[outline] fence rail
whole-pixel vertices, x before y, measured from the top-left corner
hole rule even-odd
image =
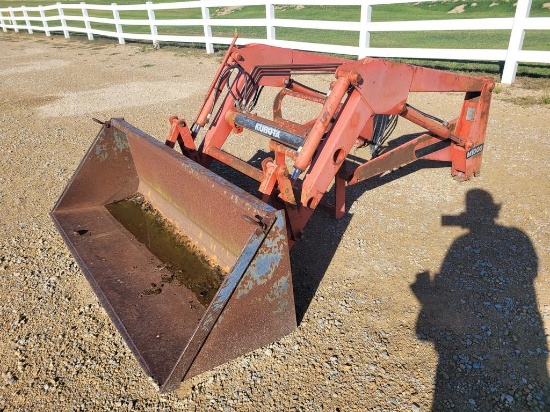
[[[550,17],[529,17],[532,0],[518,0],[514,17],[499,18],[382,22],[371,22],[372,6],[393,4],[426,2],[431,0],[278,0],[198,0],[180,2],[155,4],[149,1],[143,4],[124,5],[68,4],[58,3],[50,6],[0,8],[0,27],[5,33],[9,30],[33,32],[40,31],[49,36],[53,33],[62,33],[68,39],[71,33],[85,34],[92,41],[95,35],[116,38],[122,45],[127,40],[151,41],[156,46],[159,42],[204,43],[207,53],[213,53],[215,44],[229,44],[232,38],[212,36],[212,27],[260,27],[265,29],[266,35],[263,39],[240,38],[237,44],[261,43],[312,51],[362,56],[425,59],[497,61],[504,62],[501,83],[511,84],[515,78],[518,62],[550,63],[550,51],[538,51],[522,50],[525,30],[550,30]],[[433,31],[470,31],[474,30],[507,30],[511,32],[507,49],[452,49],[430,48],[382,48],[370,46],[370,33],[378,32]],[[285,19],[275,18],[275,6],[358,6],[357,22]],[[357,46],[349,46],[280,40],[276,38],[276,27],[330,30],[342,30],[360,34]],[[260,6],[265,8],[265,18],[232,19],[211,17],[210,9],[224,7],[241,7]],[[202,18],[184,19],[159,19],[154,15],[156,11],[194,9]],[[165,26],[188,27],[202,27],[202,35],[180,35],[158,34],[158,27]],[[120,13],[142,11],[144,18],[121,18]],[[91,17],[89,11],[109,12],[113,17]],[[145,26],[149,28],[147,33],[131,32],[130,27]],[[94,29],[91,24],[112,25],[115,30]]]

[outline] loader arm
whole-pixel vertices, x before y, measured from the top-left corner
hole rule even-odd
[[[467,179],[479,172],[493,82],[491,78],[467,76],[378,59],[368,58],[356,61],[261,45],[250,45],[239,47],[231,45],[214,81],[215,99],[209,92],[204,105],[212,110],[217,105],[216,113],[208,116],[211,122],[198,150],[201,164],[208,167],[213,158],[259,181],[258,189],[264,200],[270,200],[274,206],[285,210],[290,242],[300,239],[307,222],[334,180],[336,187],[336,216],[341,217],[345,210],[345,186],[355,184],[422,158],[452,163],[452,175]],[[350,168],[346,160],[351,150],[359,144],[374,144],[373,119],[377,116],[398,116],[421,127],[426,132],[415,139],[376,156]],[[465,92],[464,103],[457,118],[447,121],[438,119],[411,106],[407,102],[410,92]],[[244,127],[269,139],[272,156],[262,163],[262,170],[223,150],[223,146],[230,134],[242,132]],[[283,118],[281,109],[285,95],[318,103],[320,111],[316,117],[305,123],[296,123]],[[252,112],[263,87],[271,87],[280,90],[273,102],[273,118],[262,118]],[[293,74],[326,73],[334,74],[335,80],[328,85],[326,91],[319,91],[294,81]],[[192,127],[193,138],[197,138],[197,124]],[[286,158],[291,158],[292,170],[287,169]],[[177,137],[171,136],[167,141],[175,141]]]

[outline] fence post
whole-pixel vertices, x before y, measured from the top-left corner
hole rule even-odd
[[[44,10],[42,5],[39,5],[39,11],[43,26],[45,35],[48,37],[50,36],[50,33]]]
[[[33,32],[31,28],[31,25],[29,20],[28,13],[25,6],[21,6],[22,12],[24,19],[25,20],[26,28],[29,34],[33,34]]]
[[[4,13],[0,11],[0,25],[2,28],[3,32],[7,32],[7,28],[5,26],[5,22],[3,14]]]
[[[14,13],[12,7],[9,7],[8,10],[15,34],[19,32],[19,30],[17,26],[17,21],[16,21]]]
[[[275,16],[275,8],[274,4],[270,3],[266,3],[266,25],[267,39],[269,43],[272,43],[276,38],[274,22]]]
[[[517,70],[518,62],[518,54],[522,49],[525,32],[525,24],[531,9],[532,0],[518,0],[517,3],[515,15],[505,62],[501,79],[501,83],[506,84],[511,84],[514,82]]]
[[[212,34],[211,27],[208,23],[209,23],[210,17],[209,8],[203,5],[201,5],[202,16],[203,22],[205,41],[206,52],[209,53],[214,53],[213,43],[210,41],[208,41],[212,38]]]
[[[83,17],[87,35],[89,41],[93,41],[94,39],[93,35],[91,31],[91,25],[89,20],[89,16],[87,10],[85,1],[80,3],[81,7],[82,15]]]
[[[370,32],[368,31],[369,23],[371,22],[372,14],[372,7],[370,1],[366,0],[361,6],[360,15],[360,23],[359,44],[359,48],[358,57],[359,59],[367,56],[367,50],[370,46]]]
[[[61,24],[65,39],[66,38],[70,38],[69,33],[66,22],[62,5],[59,1],[57,4],[58,8],[58,15],[61,21]]]
[[[158,39],[158,30],[156,25],[155,24],[155,15],[153,7],[153,3],[150,1],[146,1],[148,17],[150,28],[150,29],[153,41],[153,46],[154,48],[158,48],[160,47]]]
[[[120,21],[120,17],[119,12],[117,9],[117,5],[116,3],[112,3],[111,5],[113,9],[113,17],[115,21],[116,32],[117,32],[119,44],[123,45],[125,44],[125,40],[123,35],[122,26]]]

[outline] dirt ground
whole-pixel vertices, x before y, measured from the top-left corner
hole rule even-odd
[[[550,183],[548,176],[550,105],[529,104],[549,93],[549,80],[520,80],[512,87],[499,87],[493,97],[481,176],[463,183],[451,179],[449,168],[421,162],[348,189],[349,214],[336,222],[324,211],[315,212],[303,239],[291,253],[299,328],[280,340],[183,383],[175,393],[159,394],[121,339],[47,215],[100,128],[90,118],[121,117],[162,141],[168,132],[168,117],[173,114],[193,119],[221,56],[209,56],[198,50],[141,46],[0,32],[0,374],[0,411],[44,410],[74,410],[367,411],[539,411],[550,410],[550,393],[548,347],[550,328]],[[462,96],[441,93],[410,97],[414,106],[445,119],[457,116]],[[227,147],[246,159],[258,149],[247,140],[235,140]]]

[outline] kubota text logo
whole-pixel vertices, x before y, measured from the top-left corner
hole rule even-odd
[[[275,138],[279,138],[280,136],[280,130],[268,126],[260,123],[256,123],[254,129],[259,132]]]

